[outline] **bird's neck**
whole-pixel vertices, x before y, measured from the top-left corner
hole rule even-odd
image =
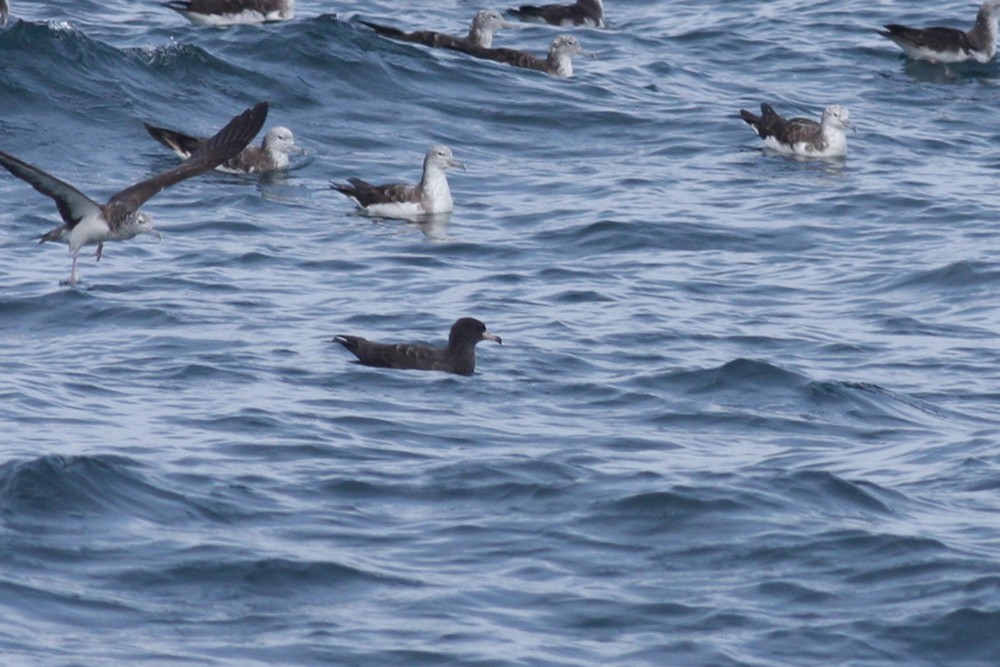
[[[426,212],[431,214],[449,212],[454,207],[445,171],[438,166],[429,166],[425,168],[421,183],[421,199]]]
[[[977,15],[976,21],[974,27],[967,34],[971,42],[979,49],[986,52],[991,56],[995,51],[997,38],[998,20],[997,14],[985,9],[981,9]]]
[[[469,43],[486,48],[492,48],[493,31],[477,26],[473,26],[470,30],[467,39]]]
[[[559,77],[568,78],[573,76],[573,69],[571,56],[561,51],[552,50],[549,54],[547,59],[550,70]]]

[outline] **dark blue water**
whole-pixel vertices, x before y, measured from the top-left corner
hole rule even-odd
[[[86,252],[77,289],[58,286],[70,269],[66,247],[34,241],[59,220],[52,202],[3,171],[0,183],[0,665],[391,665],[994,666],[1000,663],[1000,162],[1000,64],[945,69],[908,63],[873,29],[886,22],[971,24],[976,7],[960,1],[919,8],[899,2],[608,2],[609,29],[576,31],[595,58],[578,60],[572,81],[378,39],[351,17],[460,33],[479,3],[367,2],[300,2],[296,21],[223,30],[193,27],[153,1],[12,2],[12,21],[0,34],[0,148],[51,171],[99,200],[176,162],[142,129],[143,120],[207,135],[249,104],[269,99],[272,123],[290,126],[310,154],[287,174],[264,178],[209,174],[164,191],[146,205],[164,236],[109,244],[99,264]],[[366,218],[326,184],[340,179],[415,180],[423,153],[436,142],[449,145],[470,170],[450,176],[457,210],[434,227]],[[387,340],[442,340],[455,317],[481,318],[505,345],[480,345],[475,377],[369,369],[329,340],[340,332]],[[817,116],[829,102],[846,104],[857,127],[846,160],[807,162],[767,155],[736,113],[764,101],[786,114]],[[497,43],[542,51],[558,31],[538,26],[498,35]]]

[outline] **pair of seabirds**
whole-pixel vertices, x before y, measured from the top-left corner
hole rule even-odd
[[[973,60],[980,63],[987,63],[995,56],[1000,8],[1000,0],[988,0],[981,5],[972,28],[967,31],[944,27],[913,28],[896,24],[889,24],[877,33],[898,44],[909,58],[943,64],[951,64]],[[769,104],[763,103],[760,116],[746,110],[740,110],[740,116],[764,140],[765,146],[777,152],[805,157],[836,157],[847,153],[846,128],[852,128],[847,108],[836,104],[825,108],[820,123],[804,118],[783,118]]]

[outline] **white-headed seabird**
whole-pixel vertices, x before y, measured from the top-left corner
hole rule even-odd
[[[572,56],[579,54],[591,55],[584,51],[578,39],[570,35],[560,35],[553,42],[546,57],[542,58],[530,53],[510,48],[494,48],[490,49],[470,47],[464,51],[475,57],[492,60],[523,68],[541,71],[551,75],[566,78],[573,77]]]
[[[504,19],[500,13],[494,10],[480,10],[474,15],[468,35],[461,37],[456,37],[433,31],[420,31],[408,33],[393,27],[378,24],[366,21],[358,21],[371,28],[381,35],[396,40],[421,44],[432,47],[462,50],[469,46],[474,46],[488,48],[492,47],[493,38],[496,31],[503,28],[516,27]]]
[[[439,145],[432,148],[425,155],[421,180],[418,184],[392,184],[374,185],[358,178],[349,178],[347,184],[332,182],[331,187],[352,199],[362,208],[373,215],[400,218],[410,218],[447,213],[453,211],[453,202],[445,171],[450,168],[456,167],[464,169],[464,164],[454,158],[452,151],[448,147]]]
[[[14,175],[29,183],[37,191],[50,197],[55,201],[64,224],[49,231],[40,238],[40,242],[57,241],[68,243],[72,258],[72,267],[68,285],[77,283],[76,265],[80,250],[84,245],[97,244],[96,258],[100,261],[104,241],[131,239],[141,233],[158,234],[153,228],[150,216],[137,210],[141,205],[164,189],[192,177],[213,169],[242,150],[260,130],[267,116],[268,106],[265,101],[234,118],[214,136],[202,144],[192,157],[171,169],[144,180],[115,194],[103,205],[97,203],[69,184],[54,177],[45,172],[6,153],[0,151],[0,164]]]
[[[0,26],[5,26],[8,20],[9,14],[9,8],[7,0],[0,0]]]
[[[752,127],[763,140],[767,147],[782,153],[806,157],[835,157],[847,154],[847,143],[845,129],[851,127],[848,109],[838,104],[828,106],[824,111],[820,122],[802,118],[794,118],[786,119],[775,112],[771,105],[764,103],[761,107],[761,115],[757,116],[749,111],[741,109],[739,113],[743,120]]]
[[[911,58],[945,64],[974,60],[980,63],[987,63],[994,57],[996,50],[998,23],[1000,16],[1000,0],[988,0],[980,6],[974,25],[968,32],[946,27],[912,28],[896,24],[885,25],[886,30],[877,33],[895,42]]]
[[[583,26],[604,27],[604,16],[602,0],[578,0],[574,3],[569,5],[552,4],[539,6],[527,5],[508,9],[509,13],[523,20],[539,21],[558,26]]]
[[[249,145],[236,156],[225,161],[215,168],[223,172],[239,174],[262,173],[284,169],[289,167],[291,153],[303,154],[305,151],[295,143],[292,131],[284,126],[275,126],[268,130],[260,146]],[[180,132],[143,123],[150,135],[183,159],[187,159],[204,143],[205,139],[191,136]]]
[[[333,340],[352,352],[361,364],[377,367],[401,369],[441,371],[471,376],[475,369],[475,347],[480,341],[487,340],[502,344],[501,338],[489,332],[484,324],[476,318],[464,317],[457,320],[451,327],[447,347],[437,348],[421,344],[381,344],[356,336],[338,335]]]
[[[171,0],[164,5],[180,13],[193,23],[203,25],[222,26],[282,21],[286,21],[294,18],[295,8],[295,0]]]

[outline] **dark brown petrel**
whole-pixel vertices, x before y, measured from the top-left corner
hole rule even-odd
[[[234,118],[214,136],[201,145],[190,158],[177,166],[131,186],[114,195],[103,205],[97,203],[69,184],[54,177],[38,168],[0,150],[0,165],[55,201],[64,224],[44,234],[39,241],[60,241],[68,243],[72,258],[72,269],[68,284],[77,283],[76,265],[80,250],[84,245],[97,244],[96,258],[100,260],[105,241],[130,239],[141,233],[159,234],[153,229],[151,217],[137,210],[148,200],[164,189],[182,181],[210,170],[239,153],[259,131],[267,116],[268,106],[265,101]]]
[[[457,320],[451,328],[447,347],[437,348],[421,344],[382,344],[354,336],[338,335],[332,340],[341,344],[355,355],[361,364],[386,368],[442,371],[470,376],[475,370],[475,347],[481,340],[490,340],[502,344],[501,338],[489,332],[481,321],[467,316]]]
[[[163,5],[180,13],[192,23],[204,25],[221,26],[291,20],[294,16],[295,8],[295,0],[171,0]]]
[[[480,10],[473,18],[468,35],[464,37],[456,37],[433,31],[420,31],[408,33],[393,27],[378,24],[366,21],[358,21],[371,28],[381,35],[395,40],[421,44],[431,47],[464,50],[469,46],[475,46],[487,48],[492,47],[494,33],[501,28],[510,28],[515,26],[504,19],[500,13],[494,10]]]
[[[980,7],[973,27],[968,32],[946,27],[912,28],[896,24],[885,25],[886,30],[877,32],[896,43],[910,58],[946,64],[975,60],[981,63],[986,63],[994,57],[996,50],[998,23],[1000,16],[1000,0],[986,0]]]
[[[582,26],[604,27],[604,17],[602,0],[580,0],[570,5],[553,4],[539,6],[529,5],[524,5],[506,10],[511,14],[523,20],[538,21],[559,26]]]

